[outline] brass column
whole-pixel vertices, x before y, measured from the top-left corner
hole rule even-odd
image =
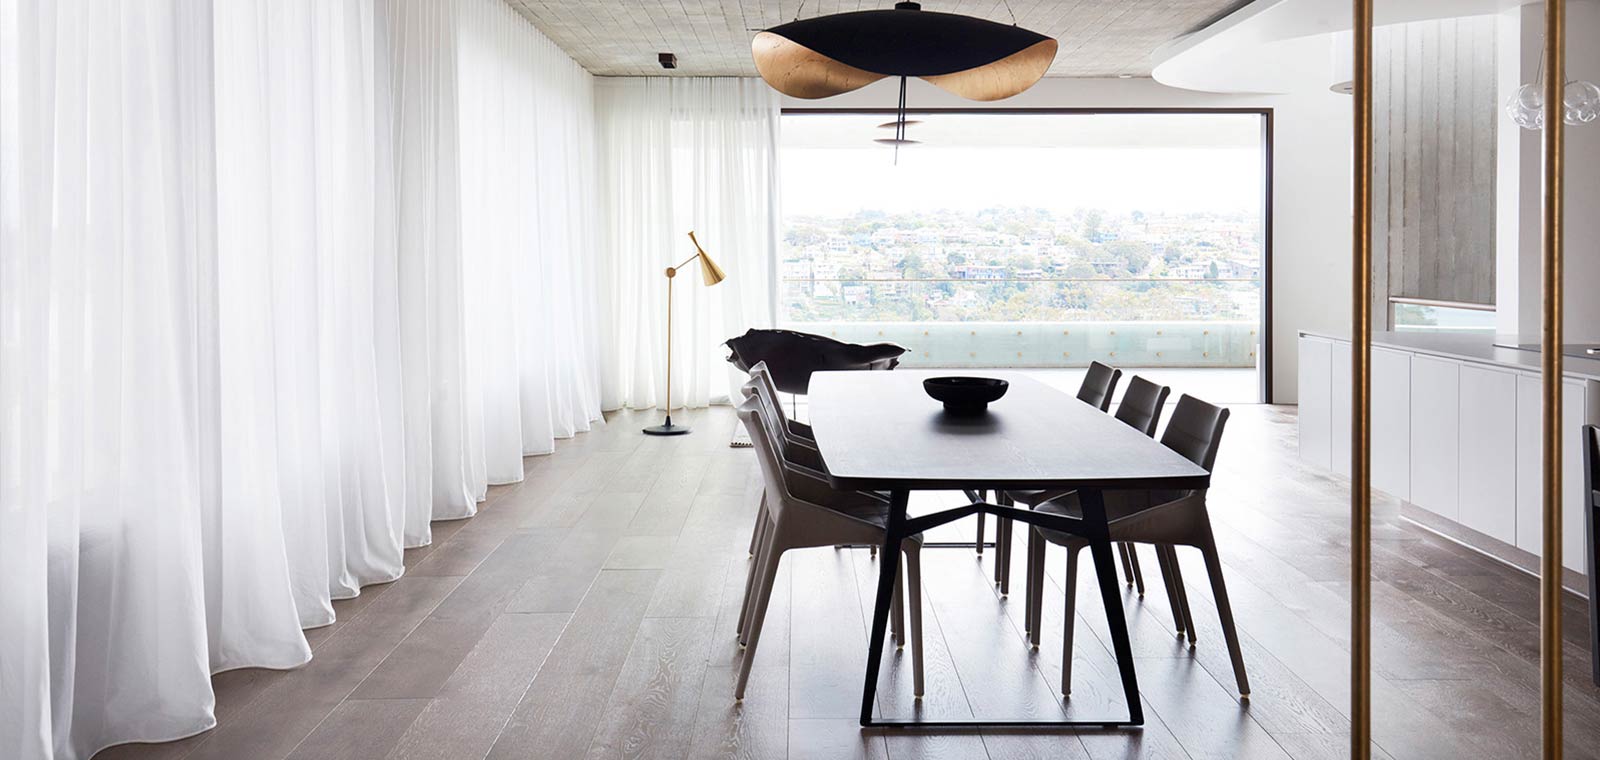
[[[1371,595],[1371,506],[1370,465],[1372,294],[1372,156],[1373,0],[1353,0],[1354,213],[1353,218],[1352,296],[1351,555],[1351,757],[1360,760],[1370,758],[1371,736],[1371,648],[1370,625]]]
[[[1561,634],[1562,554],[1562,468],[1563,276],[1564,148],[1563,95],[1565,83],[1565,0],[1546,0],[1545,13],[1543,168],[1542,267],[1543,324],[1542,329],[1542,494],[1543,518],[1541,568],[1540,627],[1542,738],[1543,757],[1548,760],[1562,757],[1562,638]]]

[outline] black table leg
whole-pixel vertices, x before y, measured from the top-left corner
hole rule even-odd
[[[1112,728],[1143,725],[1144,717],[1138,691],[1126,619],[1123,613],[1120,580],[1117,573],[1105,518],[1104,502],[1100,493],[1080,490],[1080,503],[1084,511],[1083,520],[975,503],[966,507],[909,519],[907,512],[909,491],[891,491],[890,507],[882,550],[884,557],[896,560],[880,562],[879,584],[874,606],[860,718],[862,727],[875,727],[936,729],[1078,727]],[[899,569],[898,554],[901,541],[907,536],[943,525],[979,511],[992,511],[1026,523],[1075,532],[1085,529],[1084,522],[1094,525],[1082,534],[1091,541],[1091,551],[1101,589],[1129,712],[1128,720],[1112,718],[1081,720],[991,720],[987,719],[929,720],[873,717],[890,611]]]
[[[910,492],[897,490],[890,493],[890,506],[882,553],[883,561],[879,561],[880,574],[871,627],[869,650],[860,716],[860,725],[869,727],[873,722],[872,716],[883,653],[888,620],[899,567],[899,547],[903,537],[899,535],[906,516]]]
[[[1144,722],[1130,640],[1112,546],[1106,526],[1105,510],[1102,491],[1085,489],[1077,492],[1086,525],[1093,526],[1094,534],[1089,536],[1092,558],[1105,609],[1108,624],[1132,725],[1140,725]]]

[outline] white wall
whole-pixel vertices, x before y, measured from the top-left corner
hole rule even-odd
[[[1297,330],[1310,329],[1347,334],[1350,320],[1351,192],[1351,98],[1331,93],[1331,37],[1299,44],[1281,62],[1304,85],[1287,95],[1223,95],[1174,89],[1147,79],[1045,79],[1028,91],[1008,100],[987,104],[964,100],[918,80],[912,80],[907,100],[910,108],[1081,108],[1242,107],[1274,109],[1273,191],[1273,402],[1296,402]],[[783,99],[785,108],[892,108],[897,100],[898,80],[883,80],[860,90],[824,100]]]

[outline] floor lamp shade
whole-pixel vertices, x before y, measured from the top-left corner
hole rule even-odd
[[[672,283],[680,269],[693,262],[698,262],[704,283],[707,287],[716,285],[726,279],[726,274],[709,256],[699,244],[694,232],[690,231],[688,235],[695,248],[696,253],[676,266],[667,268],[665,272],[668,290],[667,305],[667,350],[665,394],[666,412],[664,424],[644,428],[643,433],[650,435],[682,435],[690,432],[690,427],[674,424],[671,417],[672,337]]]

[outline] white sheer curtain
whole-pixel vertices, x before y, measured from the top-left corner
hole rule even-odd
[[[114,742],[179,738],[213,726],[210,673],[243,666],[293,667],[311,656],[300,629],[333,621],[331,601],[402,573],[401,548],[428,542],[428,520],[471,515],[488,483],[521,479],[521,457],[588,426],[599,410],[589,262],[592,79],[498,0],[253,0],[0,0],[0,758],[83,758]],[[479,302],[478,288],[502,287]]]
[[[753,327],[771,326],[773,316],[772,275],[776,253],[776,154],[779,113],[779,96],[759,79],[721,78],[602,78],[597,84],[601,201],[604,375],[601,385],[605,408],[664,406],[666,279],[662,272],[695,252],[685,233],[693,229],[708,253],[727,271],[728,279],[713,288],[704,288],[693,266],[674,282],[672,405],[701,406],[728,399],[739,381],[718,344]]]

